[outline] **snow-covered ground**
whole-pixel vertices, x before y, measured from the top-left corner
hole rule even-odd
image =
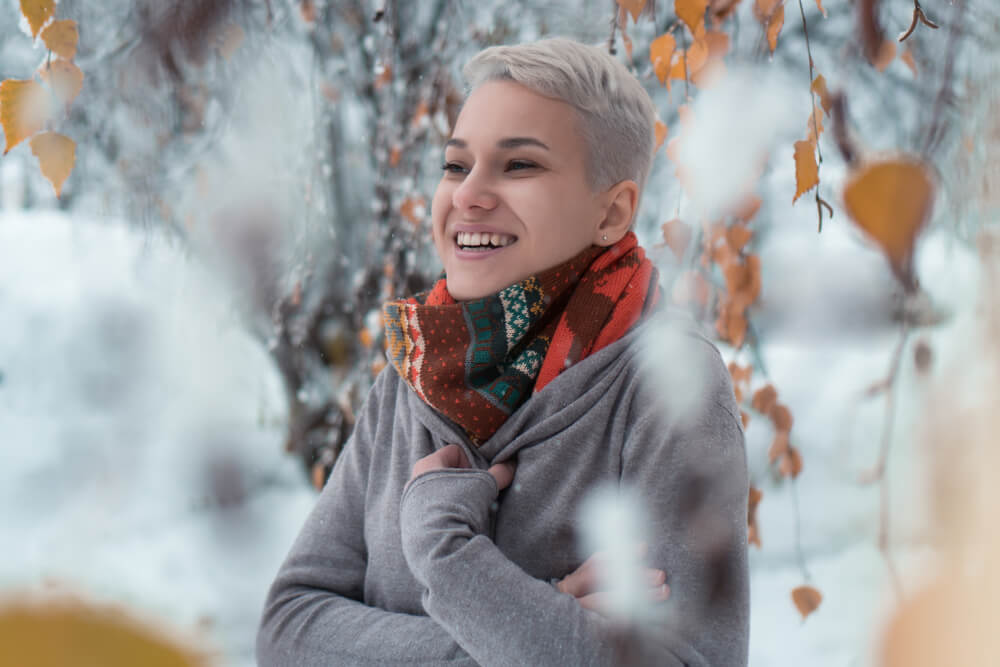
[[[243,333],[231,301],[203,269],[164,239],[110,222],[69,219],[57,213],[0,213],[0,485],[0,599],[32,591],[69,590],[97,600],[120,603],[157,622],[191,634],[220,652],[226,665],[253,665],[253,637],[265,591],[315,497],[295,461],[282,453],[284,403],[279,378],[262,348]],[[886,374],[897,335],[886,314],[893,285],[881,259],[840,222],[817,236],[806,205],[763,241],[762,354],[771,379],[796,419],[792,442],[801,449],[806,465],[795,487],[771,478],[765,463],[771,432],[761,419],[748,428],[748,451],[754,483],[765,492],[758,513],[763,548],[752,548],[752,667],[849,667],[873,664],[873,646],[892,596],[888,571],[877,546],[879,488],[857,484],[859,474],[876,460],[882,422],[883,399],[860,400],[863,390]],[[930,375],[917,374],[908,347],[900,375],[895,436],[890,464],[894,545],[903,575],[917,574],[930,560],[922,517],[920,418],[937,370],[961,363],[964,343],[973,327],[976,263],[971,254],[938,233],[923,242],[918,266],[938,305],[953,311],[947,323],[921,334],[935,352]],[[796,554],[795,498],[800,516],[801,547],[811,583],[825,594],[821,608],[803,623],[790,598],[792,588],[806,582]]]

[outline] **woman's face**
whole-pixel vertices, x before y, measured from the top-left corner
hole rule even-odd
[[[492,294],[518,281],[570,259],[600,238],[599,226],[607,206],[600,193],[591,192],[585,177],[586,149],[575,112],[569,104],[543,96],[519,84],[507,80],[484,83],[473,91],[466,101],[445,150],[445,170],[434,195],[431,212],[435,247],[446,271],[448,290],[456,300],[469,300]]]

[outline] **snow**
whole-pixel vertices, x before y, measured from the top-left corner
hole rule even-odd
[[[0,421],[4,461],[0,469],[0,507],[5,508],[0,544],[0,597],[65,590],[125,606],[220,652],[222,665],[252,665],[255,628],[267,587],[315,499],[297,461],[282,452],[284,403],[280,380],[262,344],[246,337],[231,299],[206,270],[167,239],[114,222],[8,210],[0,214]],[[864,390],[887,373],[897,331],[885,313],[895,288],[880,256],[840,219],[816,234],[813,206],[784,210],[760,245],[765,287],[758,315],[765,334],[761,354],[780,398],[796,417],[791,441],[802,450],[805,470],[794,485],[774,479],[765,464],[772,433],[763,419],[752,419],[746,434],[752,481],[765,492],[757,513],[763,548],[751,547],[751,666],[755,667],[853,667],[873,664],[880,629],[894,601],[887,565],[877,547],[879,488],[858,484],[859,475],[875,461],[881,436],[883,398],[861,399]],[[907,591],[935,561],[927,537],[921,420],[940,370],[969,362],[966,344],[976,327],[977,269],[974,253],[935,231],[922,243],[917,263],[936,304],[952,314],[945,323],[911,337],[899,378],[897,418],[890,464],[893,551]],[[808,582],[824,594],[822,606],[803,622],[791,601],[790,590]],[[925,337],[935,354],[927,378],[913,368],[912,343]],[[796,499],[807,578],[799,566],[795,536]]]

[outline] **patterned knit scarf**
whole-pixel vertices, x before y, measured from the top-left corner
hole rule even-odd
[[[659,300],[658,273],[631,232],[611,247],[592,246],[565,263],[514,284],[493,295],[457,303],[448,291],[443,277],[430,290],[414,297],[385,303],[383,311],[387,340],[387,353],[396,370],[421,399],[462,427],[474,444],[483,444],[532,393],[540,391],[566,368],[615,341],[651,312]]]

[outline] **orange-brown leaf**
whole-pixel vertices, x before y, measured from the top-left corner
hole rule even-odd
[[[900,56],[901,60],[906,64],[916,78],[918,73],[917,66],[911,49],[907,45],[907,47]]]
[[[823,75],[818,75],[811,85],[811,89],[817,96],[824,111],[829,114],[832,107],[832,97],[828,89],[827,84]]]
[[[55,95],[63,105],[68,107],[82,91],[84,76],[82,70],[71,61],[60,59],[56,59],[40,67],[39,75],[52,89]]]
[[[703,39],[708,48],[708,60],[715,60],[723,57],[728,53],[730,46],[730,39],[728,34],[720,31],[707,31]]]
[[[55,14],[56,4],[55,0],[20,0],[21,11],[28,22],[33,38],[36,38],[42,28]]]
[[[735,251],[740,252],[753,236],[753,231],[744,224],[737,223],[730,226],[727,230],[726,235],[728,243]]]
[[[617,3],[622,9],[627,10],[632,17],[634,22],[637,22],[640,14],[645,4],[645,0],[617,0]]]
[[[815,144],[810,141],[797,141],[794,146],[795,150],[794,157],[796,165],[796,193],[793,199],[793,203],[803,194],[819,184],[818,166],[815,154]]]
[[[801,473],[802,467],[802,459],[798,449],[793,446],[789,445],[781,459],[779,466],[779,471],[782,476],[787,477],[796,478]]]
[[[739,348],[743,344],[748,324],[744,314],[744,309],[740,307],[731,299],[725,298],[719,302],[719,311],[716,323],[716,329],[722,339]]]
[[[690,46],[685,54],[687,72],[689,77],[694,77],[705,65],[708,61],[709,51],[709,47],[704,39],[696,39]]]
[[[906,282],[910,276],[910,261],[916,240],[933,208],[935,186],[931,171],[917,158],[900,157],[871,163],[850,174],[844,190],[844,202],[848,214],[885,252],[896,275]]]
[[[712,18],[713,24],[717,26],[726,18],[734,12],[742,0],[710,0],[709,5],[709,12]]]
[[[705,13],[708,4],[708,0],[675,0],[675,13],[687,26],[693,35],[699,33],[699,28],[703,28]]]
[[[775,463],[785,456],[790,446],[788,432],[782,431],[778,431],[774,433],[774,438],[768,452],[768,457],[769,463]]]
[[[822,599],[822,594],[816,589],[810,586],[804,586],[796,587],[791,593],[792,599],[796,607],[802,616],[803,620],[820,606]]]
[[[691,241],[692,232],[689,226],[678,219],[672,219],[661,226],[664,240],[668,246],[672,249],[679,262],[681,261]]]
[[[817,145],[819,136],[825,129],[823,122],[823,109],[818,105],[814,105],[813,112],[809,117],[807,123],[807,140]]]
[[[760,548],[761,544],[759,534],[756,515],[757,507],[763,495],[762,491],[751,485],[749,488],[748,507],[748,543],[753,544]]]
[[[72,60],[75,56],[78,43],[78,32],[77,23],[72,20],[57,20],[48,25],[41,33],[41,37],[48,49],[67,60]]]
[[[783,404],[775,402],[767,413],[771,418],[777,431],[790,432],[793,424],[793,418],[787,406]]]
[[[75,162],[75,143],[69,138],[61,134],[53,132],[43,132],[33,137],[30,142],[31,151],[38,158],[42,174],[48,179],[53,186],[57,197],[61,194],[62,187],[72,170]]]
[[[769,414],[772,408],[775,404],[777,400],[777,393],[773,386],[768,384],[755,392],[751,402],[754,409],[763,414]]]
[[[655,125],[656,150],[658,150],[663,143],[667,135],[668,131],[667,125],[660,120],[656,120]]]
[[[116,609],[104,604],[98,606],[65,594],[40,602],[26,598],[22,600],[8,599],[0,610],[0,644],[3,648],[3,664],[40,666],[85,664],[118,667],[125,665],[170,665],[174,667],[193,667],[208,665],[208,657],[193,648],[184,646],[179,637],[172,637],[123,609]]]
[[[672,57],[676,48],[676,41],[672,34],[665,33],[657,38],[650,44],[650,60],[656,74],[661,83],[666,83],[671,67]]]
[[[877,54],[872,64],[877,70],[883,72],[894,59],[896,54],[896,42],[890,39],[886,39],[882,41]]]
[[[736,219],[745,222],[749,222],[757,213],[762,205],[762,201],[760,197],[756,195],[750,195],[747,199],[742,202],[740,206],[733,214]]]
[[[826,16],[827,18],[827,13],[824,7],[823,8],[822,0],[816,0],[816,3],[818,8],[823,15],[825,19]]]
[[[767,38],[771,53],[775,52],[778,37],[782,29],[784,22],[784,6],[780,3],[769,18],[766,29]]]
[[[0,82],[0,125],[2,125],[6,141],[5,154],[22,141],[42,129],[49,116],[48,96],[42,85],[33,80],[17,80],[10,79]]]
[[[425,213],[425,200],[421,197],[407,197],[401,205],[400,210],[401,214],[408,220],[415,225],[419,225],[423,220]]]

